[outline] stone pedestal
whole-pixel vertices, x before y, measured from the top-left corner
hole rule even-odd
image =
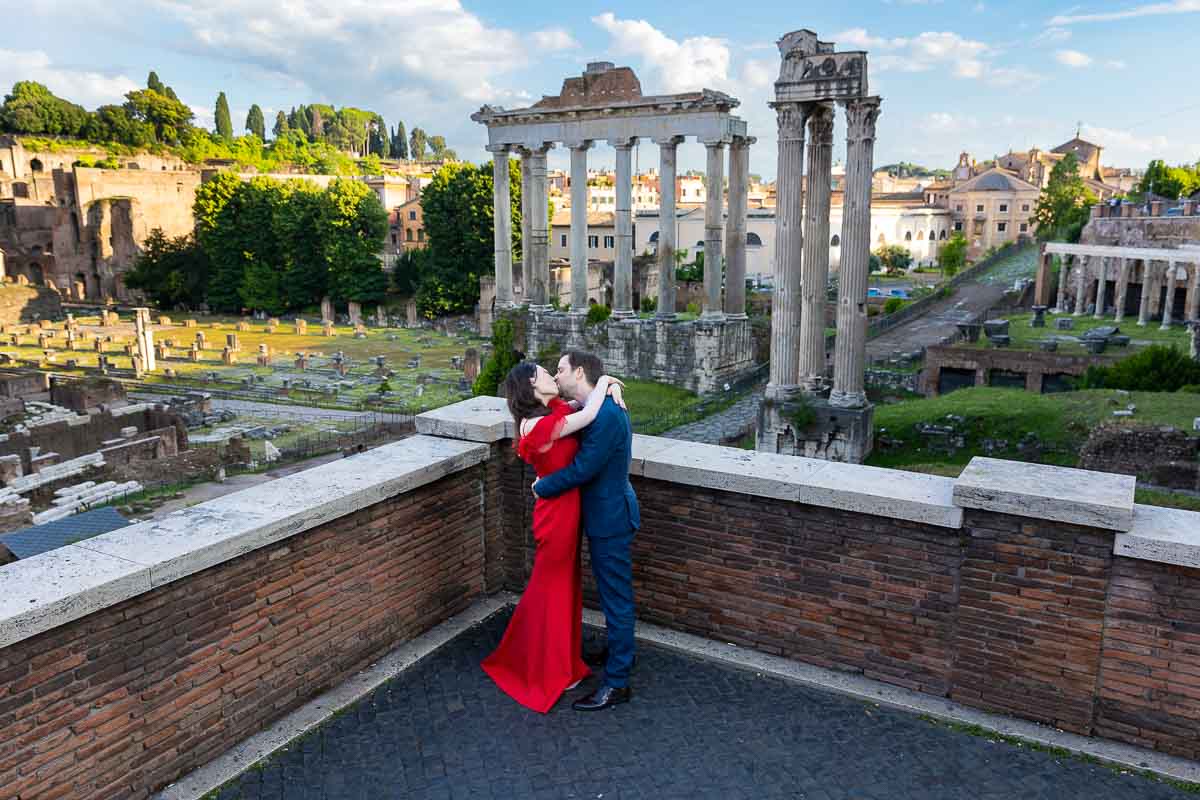
[[[759,411],[756,444],[756,451],[850,463],[862,463],[873,449],[873,405],[849,408],[830,405],[828,399],[823,397],[802,396],[796,391],[765,397]]]
[[[307,324],[306,320],[302,319],[297,319],[295,322],[295,333],[298,335],[307,335]]]
[[[334,322],[334,312],[332,300],[328,297],[324,297],[321,302],[321,307],[320,305],[322,322]]]
[[[240,350],[240,346],[239,339],[236,333],[226,334],[226,348],[235,353]]]
[[[332,321],[325,321],[322,325],[322,335],[326,337],[332,337],[335,335],[334,330],[334,326]]]
[[[361,304],[356,302],[351,301],[348,305],[348,309],[349,321],[352,326],[356,326],[362,323],[362,313]]]

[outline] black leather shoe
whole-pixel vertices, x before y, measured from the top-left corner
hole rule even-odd
[[[604,685],[591,694],[573,703],[573,709],[580,711],[597,711],[623,703],[629,702],[632,694],[629,686],[618,688]]]
[[[587,666],[597,667],[601,667],[606,664],[608,657],[608,649],[604,649],[592,651],[586,650],[582,653],[582,659]]]

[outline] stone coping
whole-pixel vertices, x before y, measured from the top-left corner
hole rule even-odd
[[[1184,510],[1136,504],[1133,509],[1133,525],[1130,530],[1117,534],[1114,544],[1114,554],[1121,556],[1200,569],[1200,513]]]
[[[480,396],[417,415],[415,421],[417,433],[490,444],[503,439],[512,439],[515,435],[515,426],[505,400],[499,397]]]
[[[1133,524],[1135,477],[1124,475],[975,456],[954,483],[954,502],[961,507],[1127,532]]]
[[[183,509],[159,520],[140,523],[0,567],[0,649],[168,583],[320,525],[485,461],[490,448],[476,443],[419,435]]]

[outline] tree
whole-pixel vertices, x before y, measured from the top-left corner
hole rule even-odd
[[[965,265],[968,243],[966,239],[961,232],[956,232],[938,251],[939,264],[944,277],[948,278],[952,277]]]
[[[290,129],[287,115],[281,109],[277,114],[273,130],[273,136],[277,140],[286,136]]]
[[[193,235],[168,238],[160,228],[154,228],[142,246],[141,252],[125,278],[126,285],[131,288],[141,290],[160,308],[195,307],[205,300],[209,267],[207,257]]]
[[[387,233],[387,213],[373,191],[364,182],[336,179],[324,190],[321,222],[324,250],[329,266],[329,291],[334,300],[364,302],[377,302],[383,299],[388,283],[379,259]]]
[[[418,284],[415,299],[422,313],[429,317],[472,310],[478,299],[480,275],[491,272],[494,263],[493,218],[493,169],[491,164],[476,165],[456,162],[441,167],[421,194],[424,223],[428,238],[428,262]],[[509,171],[513,244],[519,250],[520,240],[520,169],[514,165]]]
[[[407,160],[409,156],[409,146],[403,122],[398,122],[392,137],[392,143],[391,150],[395,157],[400,159]]]
[[[167,95],[167,88],[159,78],[155,71],[150,71],[147,80],[147,88],[160,94]]]
[[[261,108],[256,104],[252,104],[247,115],[245,125],[245,129],[249,132],[257,136],[262,141],[266,141],[265,130],[265,119]]]
[[[444,137],[437,135],[428,138],[428,145],[431,151],[432,158],[436,160],[441,160],[446,150],[446,143]]]
[[[218,96],[215,107],[215,132],[222,139],[228,142],[232,140],[233,136],[233,129],[229,106],[225,93],[221,91]]]
[[[1170,167],[1161,160],[1151,160],[1143,177],[1136,187],[1136,192],[1143,195],[1152,195],[1172,200],[1190,196],[1200,189],[1200,164],[1190,166]]]
[[[156,133],[153,125],[145,121],[133,118],[125,106],[111,105],[100,106],[91,116],[84,132],[84,137],[90,141],[101,143],[115,142],[134,147],[146,147],[156,142]]]
[[[420,128],[414,128],[410,136],[410,152],[413,159],[421,162],[425,159],[427,139],[425,132]]]
[[[1078,162],[1074,153],[1069,153],[1054,166],[1047,183],[1040,196],[1034,214],[1034,219],[1038,227],[1038,237],[1044,241],[1055,240],[1073,242],[1078,241],[1082,229],[1090,217],[1090,206],[1097,201],[1087,189],[1078,171]]]
[[[495,396],[501,384],[520,360],[514,348],[514,327],[511,320],[502,317],[493,323],[492,353],[481,369],[471,389],[476,396],[483,395]]]
[[[56,96],[44,85],[31,81],[21,81],[14,84],[11,94],[6,95],[4,103],[0,108],[0,130],[16,133],[79,136],[88,127],[89,115],[85,109]]]
[[[881,246],[876,252],[882,269],[887,273],[897,273],[906,271],[912,264],[912,255],[907,249],[899,244]]]
[[[150,89],[132,91],[126,94],[125,110],[131,119],[149,124],[153,128],[155,140],[164,144],[177,144],[190,128],[193,114],[189,107],[177,99]]]

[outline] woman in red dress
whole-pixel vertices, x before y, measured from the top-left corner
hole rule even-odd
[[[524,706],[541,713],[547,713],[563,693],[591,674],[581,657],[582,635],[582,594],[580,570],[580,500],[577,488],[553,498],[536,500],[533,515],[533,532],[536,548],[531,577],[498,648],[481,665],[500,688]],[[560,399],[554,378],[543,367],[523,362],[512,369],[503,387],[518,430],[517,453],[541,477],[570,465],[579,446],[573,434],[593,421],[611,387],[614,398],[621,405],[620,382],[603,375],[583,408],[577,411]]]

